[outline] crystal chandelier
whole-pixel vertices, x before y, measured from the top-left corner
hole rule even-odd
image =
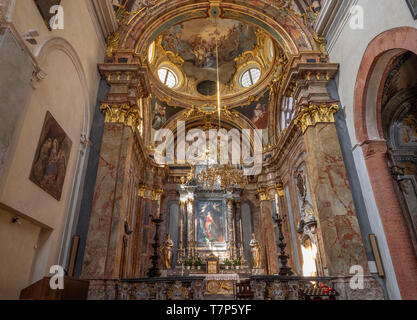
[[[225,165],[219,165],[217,164],[207,168],[199,173],[196,178],[198,184],[203,188],[213,190],[217,188],[220,188],[224,190],[244,186],[247,182],[247,178],[243,175],[243,171],[238,168],[234,166],[229,164]]]

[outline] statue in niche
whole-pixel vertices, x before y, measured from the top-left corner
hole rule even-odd
[[[166,239],[162,248],[163,264],[165,269],[171,269],[172,265],[173,255],[173,251],[174,243],[171,238],[170,234],[168,234]]]
[[[258,269],[262,268],[262,264],[261,247],[258,240],[256,238],[255,234],[252,234],[252,239],[250,242],[251,251],[253,260],[253,267],[254,269]]]

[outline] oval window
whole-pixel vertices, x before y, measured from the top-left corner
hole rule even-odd
[[[244,72],[241,78],[240,84],[241,82],[242,87],[247,88],[251,87],[252,86],[258,82],[261,76],[261,73],[259,69],[257,68],[250,68],[250,69]]]
[[[174,88],[177,84],[178,83],[177,78],[174,73],[170,70],[166,68],[160,68],[158,71],[158,75],[160,80],[162,83],[170,88]]]

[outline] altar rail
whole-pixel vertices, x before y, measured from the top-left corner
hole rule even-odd
[[[340,299],[345,300],[384,299],[382,289],[376,280],[370,276],[364,276],[364,288],[355,290],[350,287],[350,277],[323,277],[271,276],[252,276],[248,279],[241,279],[241,284],[244,280],[247,286],[244,297],[235,296],[236,299],[272,300],[329,300]],[[206,277],[202,276],[182,277],[176,277],[114,280],[90,280],[88,300],[204,300],[207,293],[205,285]],[[239,281],[234,281],[236,285]]]
[[[332,300],[336,299],[341,300],[384,300],[384,295],[383,291],[377,280],[371,276],[363,276],[363,288],[352,288],[351,283],[352,277],[348,276],[330,277],[319,277],[277,276],[252,276],[250,279],[251,292],[252,291],[254,300]]]
[[[90,280],[90,286],[88,299],[91,300],[204,300],[204,283],[205,277],[195,277],[177,277],[157,278],[135,279],[109,280]]]

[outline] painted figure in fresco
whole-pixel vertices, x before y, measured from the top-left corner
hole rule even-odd
[[[402,134],[402,139],[404,143],[416,143],[417,141],[417,119],[415,115],[411,114],[406,117],[403,123]]]
[[[33,174],[37,182],[40,183],[42,182],[45,172],[46,167],[48,163],[49,156],[50,150],[52,147],[52,139],[48,138],[43,145],[40,152],[39,157],[34,166],[34,172]]]
[[[152,128],[156,130],[157,130],[161,129],[166,122],[166,107],[162,106],[157,102],[156,101],[155,105],[152,124]]]
[[[262,268],[262,263],[261,248],[259,242],[256,238],[255,234],[252,234],[252,239],[250,242],[251,251],[253,260],[253,267],[254,269],[258,269]]]
[[[171,238],[171,235],[169,234],[168,233],[166,241],[164,242],[164,246],[162,247],[163,263],[165,269],[170,269],[172,268],[173,252],[174,243]]]
[[[252,121],[258,129],[266,129],[267,127],[267,111],[265,105],[263,105],[260,103],[258,103],[255,108],[253,114]]]

